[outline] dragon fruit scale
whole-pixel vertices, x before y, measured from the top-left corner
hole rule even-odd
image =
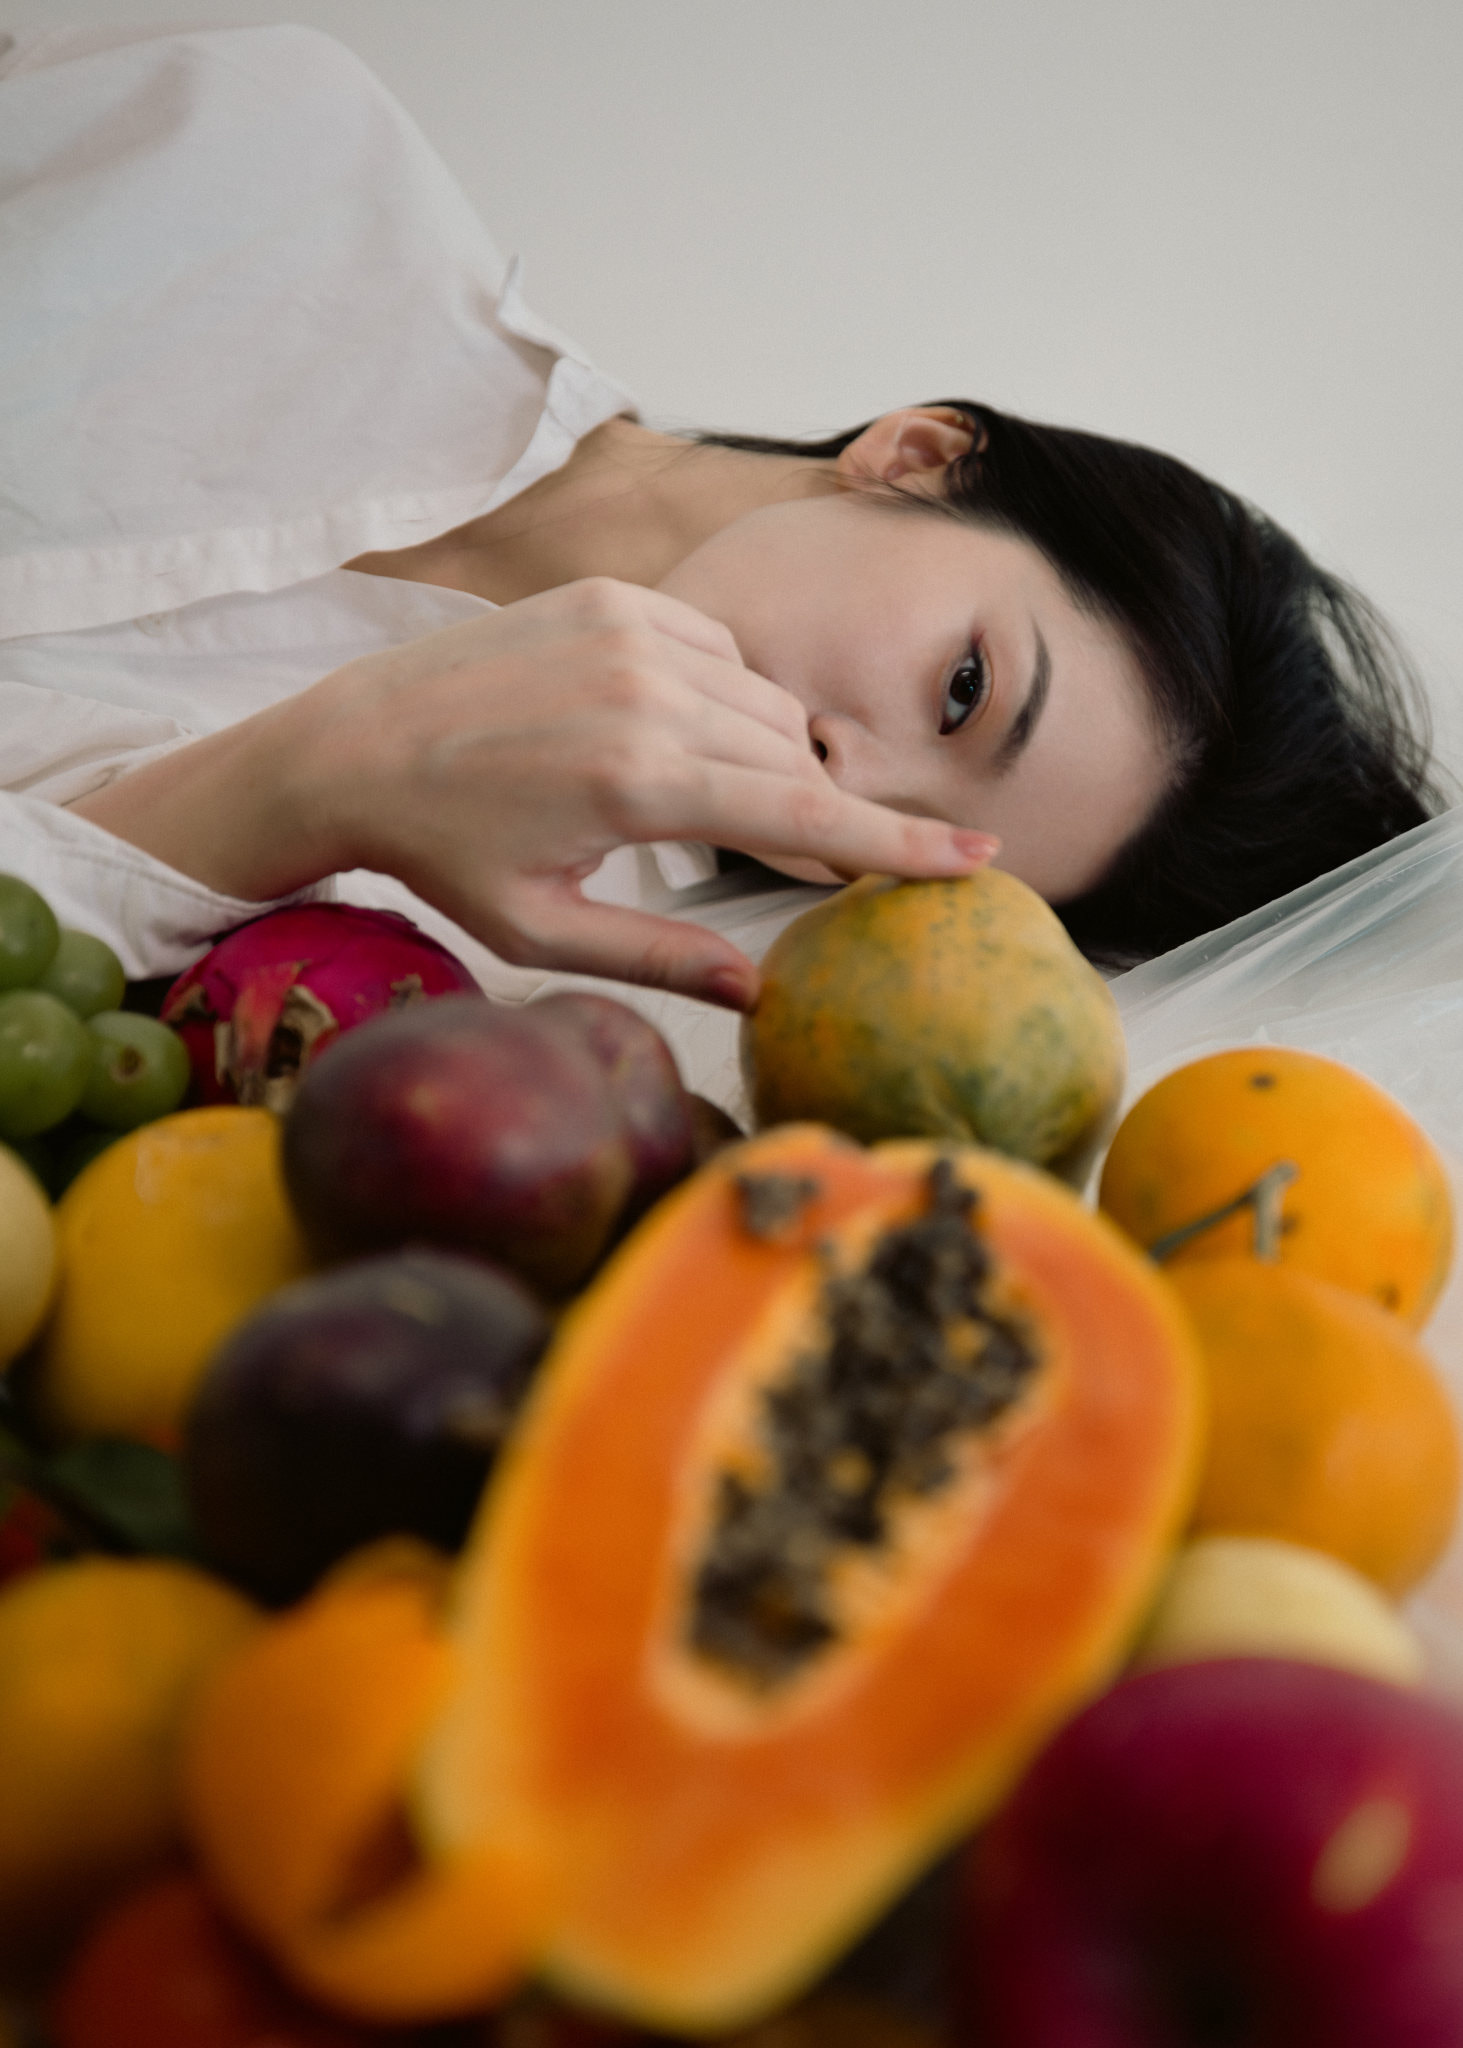
[[[193,1099],[205,1103],[236,1102],[286,1111],[302,1071],[336,1037],[373,1017],[417,1000],[455,993],[482,993],[465,965],[400,914],[340,904],[308,904],[272,911],[228,933],[174,982],[164,1001],[161,1017],[182,1036],[194,1071]]]

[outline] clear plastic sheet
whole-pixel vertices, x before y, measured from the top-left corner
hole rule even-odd
[[[1214,1050],[1250,1043],[1294,1046],[1348,1062],[1395,1096],[1429,1133],[1449,1164],[1459,1216],[1463,1217],[1463,808],[1445,814],[1268,907],[1112,981],[1128,1035],[1130,1102],[1168,1071]],[[1426,1647],[1434,1680],[1443,1689],[1463,1699],[1463,1537],[1460,1531],[1442,1563],[1409,1607]],[[1463,1250],[1423,1337],[1463,1416]]]

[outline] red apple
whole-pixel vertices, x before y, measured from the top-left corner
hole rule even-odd
[[[50,2003],[47,2037],[58,2048],[413,2048],[421,2039],[419,2032],[368,2026],[311,2005],[286,1984],[220,1914],[194,1875],[179,1871],[148,1880],[107,1911],[91,1929],[68,1966]]]
[[[601,1066],[621,1114],[633,1163],[634,1183],[619,1227],[626,1228],[697,1164],[698,1125],[692,1099],[683,1086],[672,1052],[657,1028],[621,1001],[587,991],[564,991],[533,1004],[529,1013],[536,1021],[559,1023],[586,1044]]]
[[[479,1260],[420,1246],[349,1263],[281,1289],[227,1336],[193,1394],[186,1422],[182,1470],[201,1554],[212,1567],[270,1604],[302,1598],[331,1564],[375,1538],[407,1531],[448,1552],[461,1547],[482,1490],[550,1335],[549,1317],[521,1284]]]
[[[1065,1727],[1036,1763],[966,1862],[957,1963],[967,1991],[964,2043],[982,2048],[1458,2048],[1463,2041],[1463,1717],[1440,1700],[1338,1668],[1258,1657],[1174,1665],[1125,1680]]]
[[[289,1195],[317,1255],[329,1260],[414,1243],[467,1251],[505,1266],[549,1294],[562,1295],[582,1283],[607,1249],[634,1185],[634,1165],[622,1115],[601,1063],[582,1038],[546,1015],[549,1005],[508,1008],[466,995],[446,995],[372,1020],[340,1038],[328,1056],[308,1066],[284,1123],[283,1161]]]

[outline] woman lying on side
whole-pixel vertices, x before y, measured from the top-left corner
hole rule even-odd
[[[1399,668],[1364,604],[1236,497],[1167,456],[957,399],[901,407],[841,436],[809,443],[664,435],[522,304],[457,190],[395,102],[339,45],[300,29],[47,37],[0,60],[0,111],[30,168],[0,211],[0,296],[33,322],[34,346],[0,402],[0,707],[7,712],[0,857],[119,947],[132,973],[171,971],[213,931],[302,890],[425,907],[440,931],[523,969],[601,974],[744,1007],[755,997],[756,969],[728,938],[693,921],[720,849],[811,882],[867,871],[950,875],[994,857],[1049,898],[1093,956],[1120,963],[1168,949],[1423,821],[1432,799]]]

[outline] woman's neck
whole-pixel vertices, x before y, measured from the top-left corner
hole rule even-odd
[[[788,498],[819,494],[838,487],[829,470],[802,457],[769,455],[691,443],[618,417],[604,422],[578,443],[567,462],[497,509],[416,547],[363,555],[343,565],[355,570],[455,588],[502,605],[585,577],[601,575],[654,588],[691,551],[743,514]]]

